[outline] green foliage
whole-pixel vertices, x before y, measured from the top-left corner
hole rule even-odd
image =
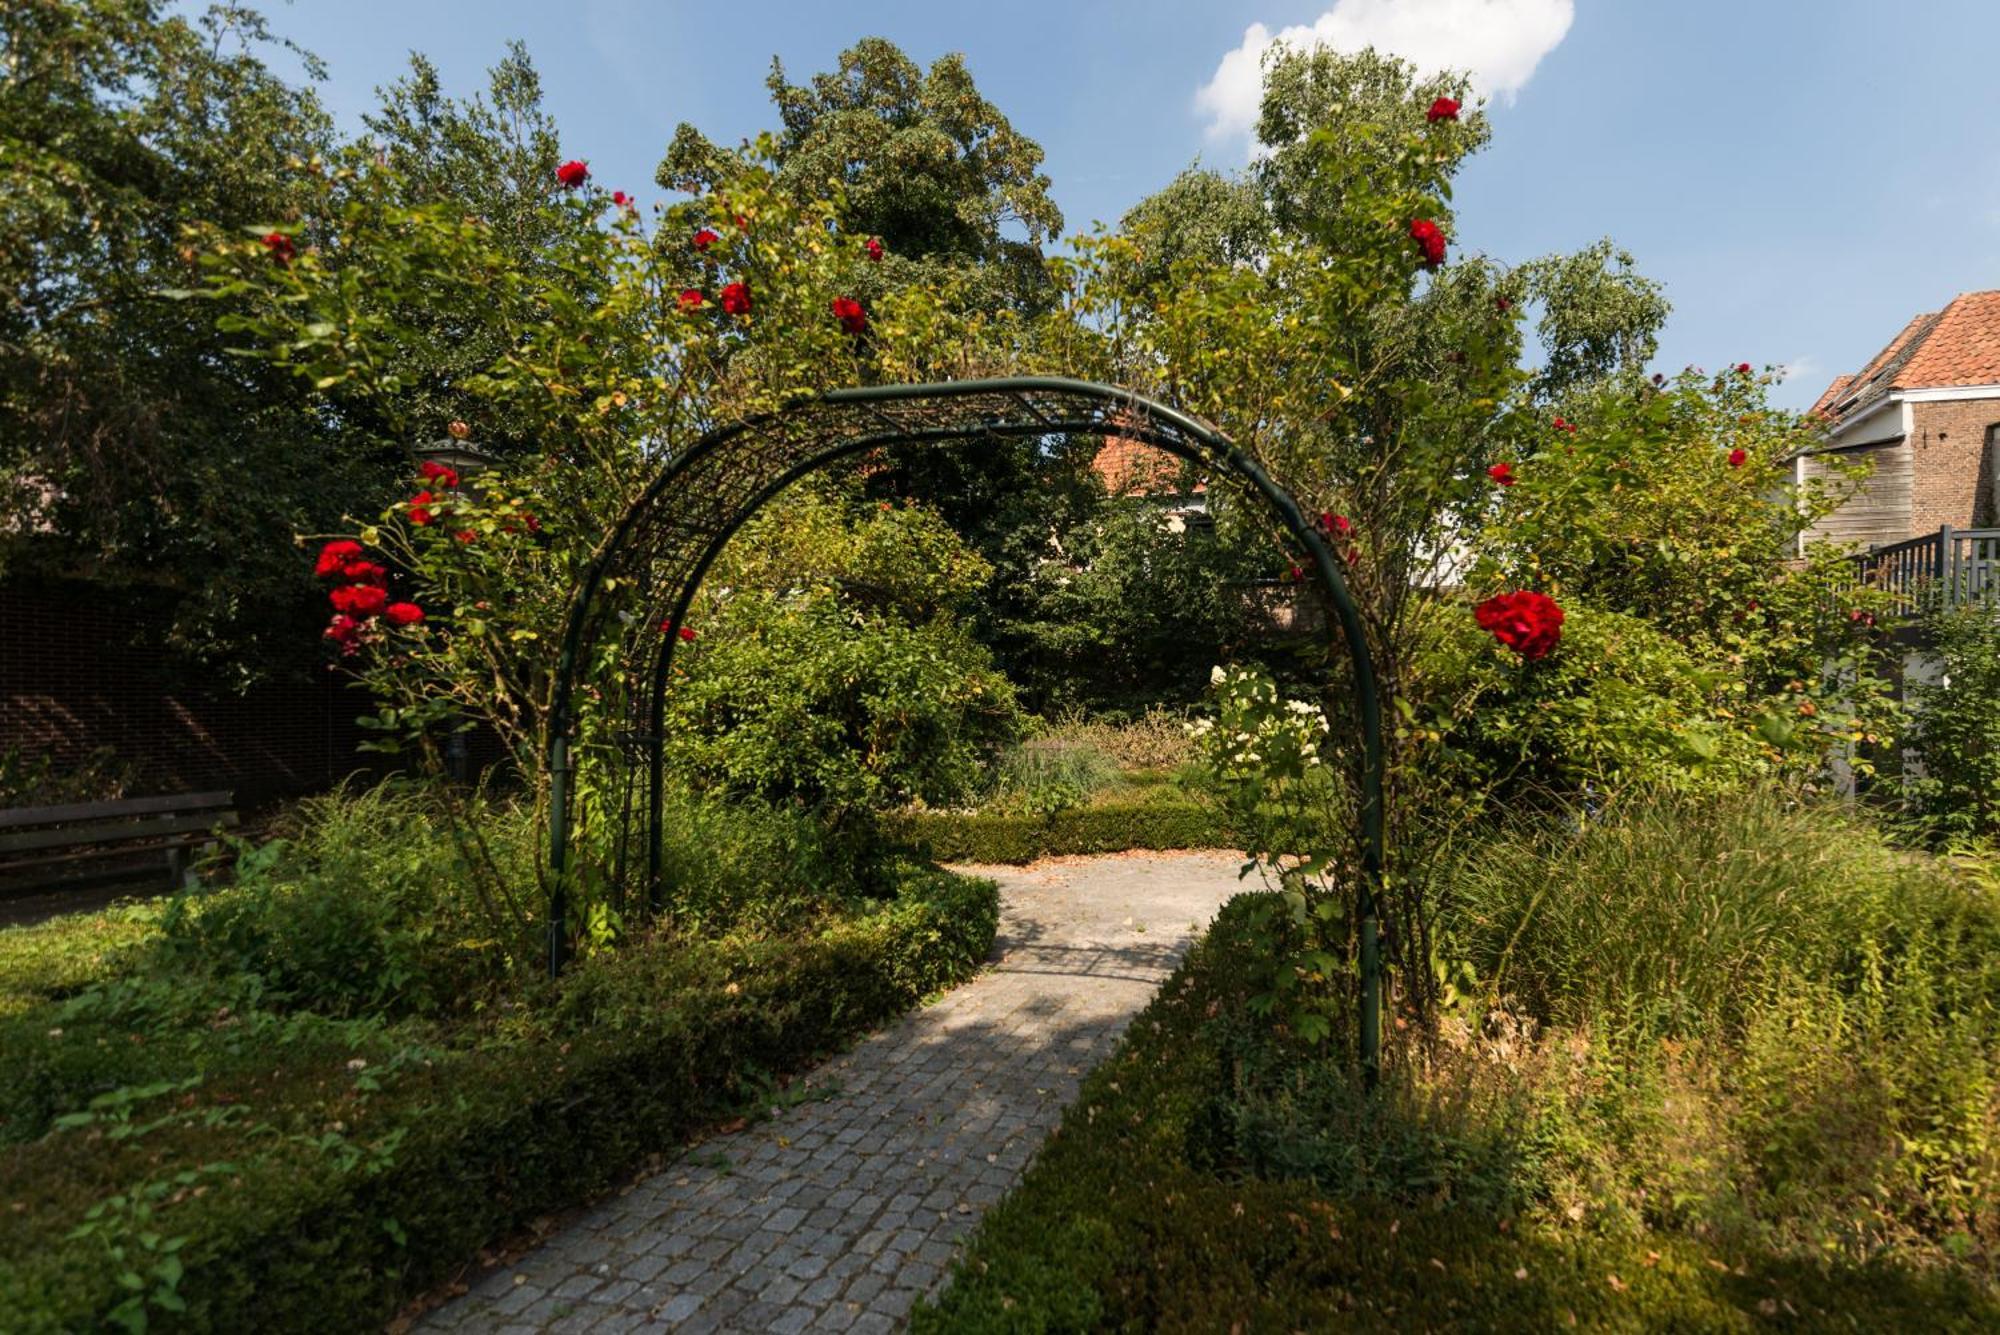
[[[1071,709],[1143,711],[1150,706],[1191,704],[1202,692],[1209,666],[1219,658],[1261,647],[1243,584],[1271,574],[1276,555],[1261,532],[1246,534],[1164,513],[1145,501],[1113,502],[1068,523],[1044,521],[1021,536],[1034,540],[1035,551],[1011,553],[1027,566],[996,588],[980,619],[982,630],[1026,698],[1046,712]]]
[[[385,1322],[400,1302],[456,1273],[481,1250],[546,1214],[577,1204],[752,1101],[769,1102],[772,1083],[977,968],[990,949],[998,911],[993,885],[902,866],[893,897],[768,936],[732,935],[698,941],[670,934],[585,961],[559,986],[516,989],[490,1021],[449,1025],[273,1012],[248,990],[226,993],[160,971],[148,983],[185,994],[181,1007],[137,1009],[130,979],[0,1022],[10,1061],[0,1073],[0,1193],[32,1206],[0,1215],[0,1327],[22,1333],[81,1329],[141,1312],[193,1329],[234,1328],[247,1310],[275,1329],[357,1328]]]
[[[1423,709],[1412,709],[1401,723],[1413,761],[1432,775],[1432,787],[1466,816],[1490,808],[1645,786],[1686,791],[1723,791],[1756,777],[1787,753],[1738,720],[1742,686],[1723,661],[1700,661],[1682,644],[1641,617],[1574,604],[1567,606],[1560,648],[1543,661],[1526,662],[1479,627],[1465,606],[1454,600],[1429,608],[1432,639],[1421,658]],[[1821,747],[1806,759],[1815,765],[1825,754]]]
[[[1921,622],[1932,655],[1934,675],[1909,677],[1907,696],[1911,711],[1904,740],[1921,771],[1907,777],[1911,804],[1920,821],[1940,840],[1989,839],[2000,832],[2000,622],[1989,605],[1932,609]]]
[[[160,910],[156,903],[142,903],[90,913],[64,915],[34,925],[0,928],[0,1018],[80,990],[97,981],[122,973],[137,953],[132,949],[154,934]]]
[[[8,198],[0,216],[0,486],[0,566],[9,576],[87,572],[102,584],[141,589],[150,610],[167,613],[153,647],[226,664],[226,680],[246,681],[299,661],[284,650],[304,629],[289,612],[305,586],[285,547],[291,532],[327,524],[365,490],[376,467],[343,424],[303,416],[301,392],[267,367],[222,356],[211,313],[160,300],[159,289],[186,285],[196,256],[181,231],[198,222],[238,229],[294,217],[303,200],[301,164],[328,148],[330,125],[311,90],[289,87],[259,59],[274,44],[260,15],[239,5],[175,6],[160,0],[37,0],[9,5],[0,39],[0,160],[7,162]],[[243,501],[248,479],[255,478],[256,504]]]
[[[915,799],[938,805],[962,800],[976,790],[985,753],[1012,734],[1016,723],[1011,686],[954,614],[988,570],[935,516],[917,508],[848,507],[801,491],[753,522],[726,556],[698,610],[698,637],[677,661],[687,664],[669,702],[669,755],[674,767],[706,788],[817,809],[836,824],[851,823],[867,811]]]
[[[136,780],[135,765],[120,760],[113,748],[98,747],[80,761],[66,761],[59,765],[55,756],[47,751],[24,752],[21,748],[11,746],[0,752],[0,808],[26,807],[113,800],[124,797]]]
[[[1014,129],[1006,116],[979,92],[961,54],[947,54],[922,71],[894,42],[869,36],[841,53],[836,69],[795,86],[775,58],[766,83],[783,124],[774,146],[781,187],[800,201],[837,200],[845,230],[882,239],[889,254],[870,282],[869,294],[890,286],[936,285],[954,274],[973,283],[975,306],[1046,306],[1051,294],[1038,247],[1063,228],[1037,144]],[[660,185],[687,190],[712,189],[732,172],[733,156],[718,149],[692,126],[683,122],[657,172]]]
[[[538,962],[533,912],[518,901],[481,899],[488,879],[473,876],[470,864],[475,857],[497,858],[505,865],[498,886],[532,885],[537,843],[530,813],[515,809],[452,810],[437,793],[391,783],[364,789],[344,787],[305,801],[288,814],[277,837],[259,847],[241,849],[228,887],[182,895],[167,909],[155,949],[161,957],[160,973],[206,973],[212,980],[247,980],[265,1007],[307,1009],[330,1016],[433,1014],[477,1006],[515,969]]]
[[[1100,793],[1119,785],[1119,766],[1111,756],[1090,743],[1055,737],[1035,737],[1002,751],[993,766],[996,810],[1045,816],[1067,808],[1081,806]]]
[[[1245,1014],[1265,968],[1248,897],[1233,902],[1079,1097],[1019,1188],[984,1219],[943,1296],[914,1319],[918,1331],[1271,1328],[1414,1329],[1751,1329],[1775,1315],[1811,1327],[1983,1329],[2000,1319],[1991,1258],[1990,1076],[1964,1084],[1976,1022],[1915,1002],[1893,1041],[1930,1037],[1924,1056],[1882,1058],[1889,1032],[1849,1028],[1853,1008],[1801,1030],[1795,1022],[1825,996],[1774,1003],[1765,1030],[1743,1047],[1713,1052],[1566,1030],[1539,1036],[1499,1014],[1475,1030],[1453,1022],[1434,1046],[1393,1042],[1380,1091],[1363,1097],[1355,1076]],[[1921,1154],[1898,1156],[1853,1093],[1899,1080],[1895,1125],[1920,1130]],[[1871,1153],[1849,1159],[1862,1134]]]
[[[884,813],[877,819],[880,836],[942,862],[981,865],[1025,864],[1047,857],[1120,852],[1137,849],[1170,850],[1234,847],[1239,841],[1212,804],[1198,801],[1166,785],[1131,793],[1106,793],[1090,805],[1063,807],[1047,814],[994,811],[901,810]]]
[[[1503,999],[1539,1021],[1618,1028],[1641,1023],[1650,1031],[1692,1036],[1742,1028],[1770,999],[1777,980],[1794,978],[1856,992],[1879,960],[1913,956],[1939,976],[1947,1009],[1977,1011],[2000,1004],[2000,906],[1937,863],[1890,848],[1860,817],[1835,807],[1792,804],[1769,790],[1750,789],[1712,797],[1636,797],[1574,827],[1564,822],[1530,823],[1474,847],[1453,882],[1460,905],[1453,921],[1467,958]]]

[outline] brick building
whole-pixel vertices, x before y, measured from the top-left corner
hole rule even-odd
[[[1867,459],[1874,470],[1859,492],[1819,526],[1814,535],[1864,547],[1935,533],[1944,524],[1960,529],[2000,526],[2000,493],[1995,492],[2000,450],[2000,290],[1961,294],[1939,312],[1917,315],[1855,375],[1837,377],[1812,408],[1825,422],[1825,444],[1794,461],[1800,481],[1828,472],[1824,462],[1831,458]]]

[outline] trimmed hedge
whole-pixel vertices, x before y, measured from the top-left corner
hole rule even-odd
[[[97,1328],[129,1293],[116,1278],[121,1267],[152,1275],[168,1253],[161,1238],[178,1236],[177,1314],[150,1308],[154,1326],[192,1330],[346,1331],[380,1325],[403,1300],[442,1281],[488,1244],[601,1190],[732,1110],[770,1074],[795,1070],[977,969],[990,950],[998,915],[994,885],[924,871],[882,910],[794,939],[641,945],[586,964],[476,1046],[454,1051],[369,1050],[329,1062],[322,1051],[292,1067],[279,1036],[267,1078],[230,1075],[227,1088],[173,1092],[133,1121],[182,1112],[123,1140],[96,1128],[54,1131],[0,1158],[0,1278],[0,1329],[22,1333]],[[68,1237],[92,1205],[115,1198],[112,1236]],[[254,1103],[257,1135],[222,1108]],[[151,1218],[131,1221],[131,1202],[148,1201]],[[129,1259],[109,1264],[107,1246],[124,1245]]]
[[[1306,1183],[1207,1171],[1214,1110],[1231,1085],[1209,1018],[1244,1001],[1246,896],[1233,901],[1153,1004],[1135,1020],[1117,1054],[1093,1074],[1019,1187],[985,1218],[941,1298],[914,1313],[915,1331],[1232,1330],[1750,1330],[1774,1321],[1797,1328],[1973,1330],[2000,1329],[2000,1305],[1961,1272],[1878,1263],[1821,1265],[1775,1256],[1725,1254],[1684,1235],[1607,1236],[1565,1232],[1464,1207],[1331,1199]]]
[[[1165,850],[1235,847],[1236,839],[1219,812],[1191,802],[1115,802],[1064,809],[1048,815],[937,811],[901,811],[882,816],[879,828],[885,837],[937,861],[979,864],[1024,864],[1046,856],[1124,852],[1132,849]]]

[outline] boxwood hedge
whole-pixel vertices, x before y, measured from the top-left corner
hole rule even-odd
[[[1241,1170],[1212,1167],[1213,1116],[1232,1079],[1208,1026],[1245,996],[1244,898],[1237,899],[1131,1029],[1119,1051],[1093,1074],[1019,1187],[984,1219],[941,1297],[913,1315],[918,1332],[1421,1330],[1750,1330],[1754,1329],[1985,1330],[2000,1328],[2000,1305],[1962,1273],[1877,1263],[1824,1265],[1780,1256],[1731,1254],[1685,1235],[1608,1236],[1581,1229],[1563,1232],[1461,1206],[1330,1198],[1309,1181],[1264,1179]]]
[[[24,1335],[130,1323],[139,1308],[156,1329],[346,1331],[381,1325],[403,1300],[448,1278],[487,1246],[603,1189],[735,1108],[757,1081],[798,1068],[976,969],[989,953],[998,915],[993,884],[924,871],[881,911],[839,921],[809,937],[635,946],[588,964],[473,1042],[428,1050],[405,1030],[376,1030],[331,1053],[323,1040],[288,1044],[282,1026],[264,1036],[265,1064],[230,1064],[224,1074],[118,1092],[92,1112],[0,1152],[0,1329]],[[134,1041],[111,1026],[83,1024],[32,1039],[89,1046]],[[6,1041],[26,1044],[47,1012],[19,1016]]]
[[[1121,852],[1135,849],[1164,850],[1232,847],[1236,839],[1218,811],[1192,802],[1116,801],[1059,810],[1051,814],[909,810],[890,813],[881,818],[882,835],[938,861],[977,864],[1024,864],[1046,856]]]

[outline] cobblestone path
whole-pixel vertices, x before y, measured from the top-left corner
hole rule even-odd
[[[961,1238],[1015,1182],[1089,1070],[1172,969],[1180,952],[1239,886],[1233,855],[1210,853],[1059,859],[1026,868],[976,868],[1002,884],[1001,930],[990,970],[804,1077],[809,1100],[734,1135],[708,1140],[694,1153],[592,1209],[535,1251],[474,1279],[468,1293],[427,1315],[424,1331],[889,1331],[900,1327],[918,1296],[936,1290]]]

